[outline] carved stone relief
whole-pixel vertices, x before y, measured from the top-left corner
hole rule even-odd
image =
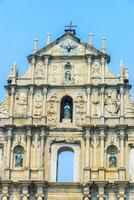
[[[86,106],[83,95],[82,95],[80,92],[76,98],[76,125],[81,126],[85,123],[85,116],[86,110]]]
[[[96,79],[100,79],[101,77],[101,64],[97,61],[95,61],[94,63],[93,61],[91,73],[91,78]]]
[[[91,97],[92,105],[93,105],[92,108],[92,116],[99,116],[100,114],[100,110],[99,106],[100,100],[100,94],[98,90],[93,90]]]
[[[1,118],[5,118],[9,117],[9,99],[7,98],[4,102],[0,104],[0,116]]]
[[[106,91],[105,100],[105,115],[108,116],[115,116],[118,112],[120,108],[120,103],[117,93],[117,91],[113,89],[109,89]]]
[[[45,78],[44,73],[44,67],[45,67],[41,61],[37,63],[35,70],[35,78],[40,78],[41,79]]]
[[[48,103],[47,116],[47,121],[48,125],[53,126],[55,126],[57,122],[57,95],[55,92],[54,94],[50,96]]]
[[[124,95],[124,112],[125,116],[132,116],[134,113],[134,102],[132,101],[129,93],[128,93]]]
[[[42,97],[41,92],[40,94],[39,92],[35,94],[34,99],[34,104],[33,102],[34,106],[33,111],[33,115],[38,117],[41,116],[42,112]]]
[[[23,92],[17,92],[15,98],[15,109],[16,107],[15,112],[15,116],[18,117],[26,117],[28,112],[28,97],[26,93],[22,91]]]

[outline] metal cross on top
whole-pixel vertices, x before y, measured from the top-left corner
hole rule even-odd
[[[72,32],[73,34],[77,34],[76,33],[74,28],[78,27],[75,25],[74,26],[71,20],[70,23],[70,24],[66,26],[63,26],[67,28],[66,30],[65,28],[65,32]]]

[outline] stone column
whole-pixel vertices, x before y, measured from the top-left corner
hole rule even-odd
[[[84,187],[84,191],[83,200],[90,200],[91,196],[90,193],[89,186],[85,185]]]
[[[120,153],[121,151],[120,158],[120,167],[124,168],[125,166],[125,162],[124,164],[125,158],[124,152],[125,154],[124,149],[124,145],[125,141],[124,143],[125,134],[125,130],[123,129],[121,130],[120,131]]]
[[[125,196],[125,191],[124,186],[120,186],[119,189],[119,200],[125,200],[126,199]]]
[[[105,137],[104,128],[102,129],[100,129],[100,167],[103,168],[104,168],[104,139]]]
[[[103,125],[104,121],[104,94],[105,90],[103,86],[101,89],[101,122]]]
[[[99,186],[99,192],[98,199],[100,200],[104,200],[105,198],[104,191],[104,187],[103,183],[101,187],[101,183]]]
[[[122,85],[120,88],[120,123],[122,123],[123,125],[124,121],[124,89]]]
[[[8,194],[8,186],[6,185],[4,185],[2,191],[1,197],[3,197],[0,199],[4,200],[8,200],[9,195]]]
[[[102,72],[101,78],[102,84],[104,83],[105,79],[105,58],[101,58]]]
[[[91,88],[87,88],[87,124],[90,124],[91,120]]]
[[[15,91],[15,87],[12,86],[11,91],[10,104],[10,117],[12,118],[14,114],[14,101]]]
[[[40,142],[40,167],[39,176],[42,180],[44,177],[44,154],[45,148],[44,150],[45,146],[46,132],[45,127],[43,127],[41,131]]]
[[[125,180],[125,148],[124,147],[125,143],[124,138],[125,140],[125,131],[126,130],[122,129],[120,131],[120,180]]]
[[[7,130],[7,147],[6,152],[7,150],[6,154],[7,152],[6,157],[6,179],[10,179],[10,165],[11,153],[11,149],[12,135],[12,127],[8,127]]]
[[[30,95],[30,99],[29,103],[30,101],[29,106],[30,106],[29,111],[29,117],[30,123],[32,123],[33,109],[33,96],[34,90],[33,86],[31,86],[29,91]]]
[[[48,82],[48,70],[49,58],[45,58],[45,64],[46,68],[45,75],[46,79],[45,80],[45,84],[49,83]]]
[[[42,124],[46,124],[46,110],[47,106],[46,108],[47,104],[47,88],[43,88],[43,102],[42,106],[43,104],[42,118]]]
[[[28,185],[24,185],[22,190],[22,194],[21,197],[22,195],[22,200],[28,200],[29,199],[28,190]]]
[[[26,160],[25,173],[26,173],[25,178],[28,179],[29,179],[29,175],[31,174],[29,174],[30,166],[30,158],[31,154],[30,156],[31,152],[31,135],[32,131],[30,126],[27,130],[27,137],[26,152]]]
[[[35,81],[35,69],[36,61],[35,57],[33,57],[31,63],[31,79],[33,85]]]
[[[87,78],[88,80],[87,81],[89,85],[91,82],[91,67],[92,59],[90,58],[89,57],[87,61],[88,63],[88,73]]]
[[[38,186],[37,191],[37,196],[36,194],[37,200],[43,200],[44,199],[43,188],[42,186]]]
[[[90,179],[90,130],[91,132],[90,128],[88,128],[86,129],[86,133],[85,140],[86,138],[85,151],[85,171],[84,169],[85,172],[84,177],[84,181],[85,183],[89,181]]]

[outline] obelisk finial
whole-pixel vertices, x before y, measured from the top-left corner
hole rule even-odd
[[[35,36],[34,41],[34,46],[33,53],[36,53],[38,50],[38,40]]]
[[[51,34],[49,33],[47,33],[46,45],[49,45],[51,42]]]
[[[101,51],[104,53],[106,53],[106,39],[107,38],[103,37],[102,38]]]
[[[89,33],[89,43],[88,41],[89,45],[93,46],[93,33]]]

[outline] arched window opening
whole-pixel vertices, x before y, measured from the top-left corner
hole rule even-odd
[[[57,174],[56,181],[61,182],[73,182],[74,180],[74,153],[72,149],[68,147],[64,147],[66,148],[61,148],[58,153],[57,162]]]
[[[17,167],[22,167],[23,166],[24,152],[24,148],[23,147],[19,145],[20,146],[16,146],[14,150],[14,166]]]
[[[117,149],[114,145],[110,145],[112,146],[109,146],[107,150],[108,160],[108,166],[109,168],[113,168],[117,167]]]
[[[65,119],[67,119],[71,121],[72,123],[73,115],[73,99],[69,96],[64,96],[61,100],[60,116],[60,122],[61,122]]]

